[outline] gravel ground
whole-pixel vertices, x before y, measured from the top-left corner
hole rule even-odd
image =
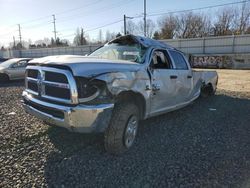
[[[139,133],[135,145],[130,151],[119,157],[115,157],[105,153],[103,146],[102,135],[93,135],[70,133],[63,129],[47,126],[37,119],[26,114],[22,108],[20,102],[23,82],[14,82],[7,85],[0,85],[0,138],[1,142],[0,149],[0,187],[131,187],[250,187],[250,91],[233,91],[219,88],[215,96],[206,99],[200,98],[191,105],[183,109],[144,121],[140,123]]]

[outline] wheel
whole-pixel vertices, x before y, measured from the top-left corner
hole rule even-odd
[[[115,155],[123,153],[130,148],[131,148],[135,140],[138,128],[139,120],[139,112],[138,108],[135,104],[131,103],[118,103],[120,104],[116,104],[113,113],[110,123],[107,129],[104,134],[104,143],[106,151],[110,153]]]
[[[215,90],[214,90],[212,85],[210,84],[206,84],[208,85],[204,85],[201,89],[201,95],[202,97],[206,97],[211,96],[215,94]]]
[[[0,74],[0,83],[5,83],[9,81],[9,76],[6,74]]]

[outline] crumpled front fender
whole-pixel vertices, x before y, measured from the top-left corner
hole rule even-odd
[[[111,72],[100,76],[95,79],[97,79],[105,81],[107,85],[107,87],[111,94],[116,95],[123,91],[133,91],[139,93],[140,93],[143,95],[148,96],[146,91],[145,93],[145,90],[147,85],[150,85],[150,81],[149,76],[142,71],[133,72],[127,71],[129,72]]]

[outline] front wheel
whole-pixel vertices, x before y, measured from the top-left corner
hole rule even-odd
[[[9,81],[9,76],[6,74],[0,74],[0,83],[5,83]]]
[[[109,125],[107,129],[104,134],[104,142],[106,151],[112,154],[120,154],[131,148],[135,140],[137,133],[139,122],[139,112],[138,108],[135,104],[129,103],[118,103],[120,104],[116,104],[115,108],[114,108],[112,117]]]

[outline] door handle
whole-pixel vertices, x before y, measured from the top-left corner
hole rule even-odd
[[[153,91],[157,91],[160,90],[160,84],[152,84],[152,89]]]
[[[177,79],[179,77],[176,75],[170,75],[170,79]]]
[[[192,78],[192,75],[188,75],[187,78],[190,78],[188,79]]]

